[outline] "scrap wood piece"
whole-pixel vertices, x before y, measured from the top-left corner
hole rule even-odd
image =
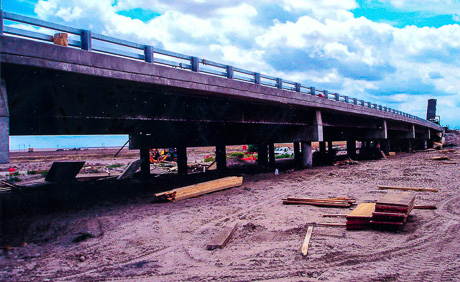
[[[446,156],[438,156],[436,157],[432,157],[431,160],[450,160],[450,158]]]
[[[384,159],[387,160],[388,159],[384,151],[380,151]]]
[[[122,180],[127,179],[132,177],[140,167],[144,160],[144,158],[143,158],[141,159],[140,159],[130,163],[122,173],[120,176],[118,176],[117,180]]]
[[[241,186],[244,177],[238,177],[234,176],[232,177],[227,177],[219,179],[196,184],[179,188],[164,192],[155,194],[155,195],[159,200],[170,201],[176,201],[198,196],[205,194],[222,190],[234,187]]]
[[[290,200],[306,201],[319,202],[355,202],[355,200],[351,198],[340,197],[332,198],[307,198],[299,197],[301,198],[293,197],[288,197],[285,199]]]
[[[293,200],[283,199],[283,204],[297,204],[312,205],[316,206],[333,207],[349,207],[353,204],[352,203],[346,202],[341,203],[327,202],[320,202],[302,201],[297,201]]]
[[[346,224],[340,223],[317,223],[317,225],[325,226],[336,227],[346,227]]]
[[[429,188],[423,188],[405,187],[389,186],[381,185],[376,186],[380,189],[388,189],[395,190],[412,191],[423,191],[438,192],[438,190],[437,189]]]
[[[285,199],[282,199],[284,205],[285,204],[298,204],[313,205],[317,206],[338,207],[349,207],[356,201],[353,199],[341,197],[335,198],[299,198],[289,197]]]
[[[416,205],[412,208],[417,209],[437,209],[437,206],[435,205]]]
[[[388,155],[391,156],[395,156],[396,154],[396,152],[389,152]]]
[[[359,164],[359,162],[351,159],[352,158],[348,158],[348,159],[340,161],[335,162],[334,165],[335,166],[350,165],[354,165]]]
[[[233,235],[237,228],[238,223],[232,223],[234,224],[229,224],[226,226],[214,237],[211,240],[207,245],[207,250],[213,250],[217,248],[221,249],[225,247]]]
[[[301,250],[303,256],[306,256],[308,253],[309,242],[312,234],[313,228],[313,226],[309,226],[303,243]]]
[[[18,188],[18,186],[4,181],[0,181],[0,184],[7,186],[11,188]]]
[[[439,164],[457,164],[457,162],[452,162],[443,161],[439,162]]]
[[[323,214],[323,217],[345,217],[349,214]]]

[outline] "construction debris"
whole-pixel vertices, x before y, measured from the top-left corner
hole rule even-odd
[[[443,161],[439,162],[439,164],[457,164],[457,162],[452,162]]]
[[[335,198],[297,198],[287,197],[289,198],[283,199],[282,198],[283,204],[296,204],[313,205],[317,206],[334,207],[350,207],[356,201],[353,199],[341,197]]]
[[[234,223],[226,226],[214,237],[211,239],[210,243],[207,244],[207,250],[213,250],[217,248],[221,249],[225,247],[233,235],[237,228],[238,223]]]
[[[425,191],[434,192],[438,192],[438,190],[437,189],[427,188],[421,188],[405,187],[387,186],[381,185],[376,186],[380,189],[389,189],[394,190],[411,191]]]
[[[232,176],[211,181],[201,183],[171,190],[164,192],[155,194],[155,197],[161,201],[166,202],[173,202],[198,196],[209,193],[226,189],[242,185],[243,177]]]
[[[371,217],[370,223],[382,225],[403,225],[406,221],[409,214],[412,210],[414,206],[415,199],[415,195],[410,192],[392,192],[394,191],[388,193],[379,200],[377,202],[375,206],[375,210],[372,214],[372,219]]]
[[[355,165],[359,164],[359,162],[351,159],[352,158],[348,158],[348,159],[340,161],[335,162],[334,165],[334,166],[351,165]]]
[[[348,215],[346,217],[347,221],[346,224],[346,228],[349,229],[363,229],[368,228],[375,209],[376,204],[374,203],[361,203]]]
[[[309,226],[303,243],[301,250],[303,256],[306,256],[308,253],[309,242],[312,234],[313,228],[313,226]]]
[[[395,156],[396,154],[396,152],[390,152],[389,151],[388,156]]]

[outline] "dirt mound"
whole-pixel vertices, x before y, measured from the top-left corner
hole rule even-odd
[[[447,132],[445,136],[445,146],[460,146],[460,131],[458,130],[452,130],[454,131]]]

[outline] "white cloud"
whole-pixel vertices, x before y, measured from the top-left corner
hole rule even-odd
[[[228,0],[215,1],[199,0],[173,0],[169,1],[149,0],[87,0],[75,1],[53,0],[39,0],[35,10],[40,18],[68,24],[73,26],[91,29],[96,32],[156,46],[188,55],[192,55],[299,82],[303,84],[374,102],[388,103],[390,107],[424,115],[427,98],[438,98],[440,109],[457,109],[460,104],[460,48],[460,25],[448,25],[436,28],[410,26],[396,28],[388,24],[374,22],[363,17],[355,18],[350,11],[358,6],[355,0],[328,0],[324,1],[302,0],[262,1]],[[444,1],[424,0],[420,1],[380,0],[381,3],[391,5],[404,11],[421,11],[439,14],[451,14],[456,19],[460,13],[460,1]],[[116,14],[120,11],[128,11],[137,8],[151,10],[159,14],[150,20],[144,21]],[[268,12],[280,16],[261,23],[260,19]],[[445,119],[452,124],[455,117],[450,115]]]

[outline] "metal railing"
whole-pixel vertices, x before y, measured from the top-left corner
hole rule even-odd
[[[5,21],[10,21],[16,23],[27,24],[32,26],[70,34],[68,45],[75,48],[138,60],[144,61],[148,63],[158,64],[182,69],[226,78],[283,90],[292,91],[338,102],[357,105],[417,120],[429,124],[435,124],[431,122],[416,116],[370,102],[353,98],[335,93],[331,93],[326,90],[318,90],[314,87],[301,85],[300,83],[295,82],[254,72],[192,56],[185,55],[129,41],[91,32],[91,30],[79,29],[20,15],[0,10],[0,34],[4,34],[22,37],[42,41],[53,42],[53,36],[35,31],[31,31],[5,25]],[[124,48],[124,50],[118,48],[120,47]]]

